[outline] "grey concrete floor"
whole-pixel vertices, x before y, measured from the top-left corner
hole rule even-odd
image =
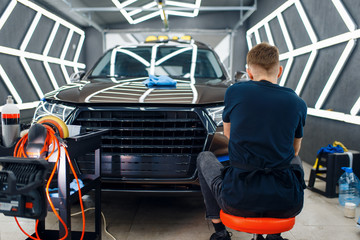
[[[212,225],[204,219],[204,208],[202,196],[144,196],[104,192],[102,196],[102,209],[107,222],[107,230],[118,240],[208,240],[213,231]],[[360,229],[356,227],[356,222],[360,215],[360,207],[357,208],[357,214],[355,219],[344,218],[343,209],[339,206],[337,198],[331,199],[305,189],[305,202],[303,211],[296,218],[296,224],[291,231],[283,233],[283,237],[293,240],[360,240]],[[26,239],[25,235],[19,230],[13,218],[0,215],[0,240]],[[58,222],[53,214],[49,213],[46,219],[46,228],[51,229],[58,229]],[[19,219],[22,227],[29,233],[34,233],[34,220]],[[87,230],[92,232],[94,225],[94,210],[86,211]],[[250,234],[228,230],[234,233],[232,239],[237,240],[251,240]],[[81,215],[72,217],[72,230],[81,230]],[[311,165],[304,164],[306,174],[305,179],[307,180]],[[103,230],[102,239],[112,239]],[[316,187],[326,187],[323,183],[319,181],[315,183]],[[92,207],[91,197],[86,203],[86,207]],[[76,205],[72,207],[72,212],[77,212],[80,208]]]

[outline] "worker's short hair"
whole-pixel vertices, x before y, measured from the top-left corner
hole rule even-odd
[[[247,62],[248,66],[252,65],[256,65],[266,70],[266,71],[270,71],[274,69],[275,67],[279,66],[279,51],[277,47],[265,42],[261,42],[263,43],[258,44],[255,46],[248,52],[247,57]]]

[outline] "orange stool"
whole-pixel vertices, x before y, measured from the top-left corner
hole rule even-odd
[[[258,234],[276,234],[291,230],[295,223],[295,217],[291,218],[247,218],[243,217],[235,216],[225,213],[221,209],[220,216],[221,220],[225,226],[238,231],[249,233],[253,234],[253,239],[256,239]]]

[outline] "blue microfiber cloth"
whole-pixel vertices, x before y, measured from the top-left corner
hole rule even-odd
[[[229,155],[224,155],[226,156],[218,156],[217,158],[219,162],[229,161]]]
[[[78,187],[77,184],[76,179],[72,179],[74,180],[70,183],[70,195],[72,194],[76,191],[78,191]],[[55,188],[51,189],[50,187],[49,192],[54,192],[49,194],[51,195],[49,196],[54,197],[58,197],[58,192],[57,194],[58,188]],[[80,187],[80,188],[84,187],[84,185],[81,179],[78,179]]]
[[[72,179],[74,180],[70,183],[70,190],[74,190],[77,191],[79,190],[78,187],[76,179]],[[80,188],[84,187],[84,185],[81,179],[78,179],[80,187]]]
[[[158,87],[158,86],[163,87],[176,87],[176,81],[173,79],[167,76],[162,75],[158,77],[157,77],[153,75],[149,75],[149,78],[144,81],[143,80],[143,84],[149,88]]]
[[[330,144],[326,147],[323,147],[318,150],[317,154],[324,153],[343,153],[344,151],[344,150],[340,145],[334,146]]]

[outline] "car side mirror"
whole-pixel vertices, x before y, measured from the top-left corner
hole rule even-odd
[[[251,80],[248,75],[247,72],[243,71],[236,71],[234,75],[234,82],[242,82]]]
[[[70,79],[71,82],[77,82],[81,80],[85,75],[85,71],[78,71],[80,72],[75,72],[71,74]]]

